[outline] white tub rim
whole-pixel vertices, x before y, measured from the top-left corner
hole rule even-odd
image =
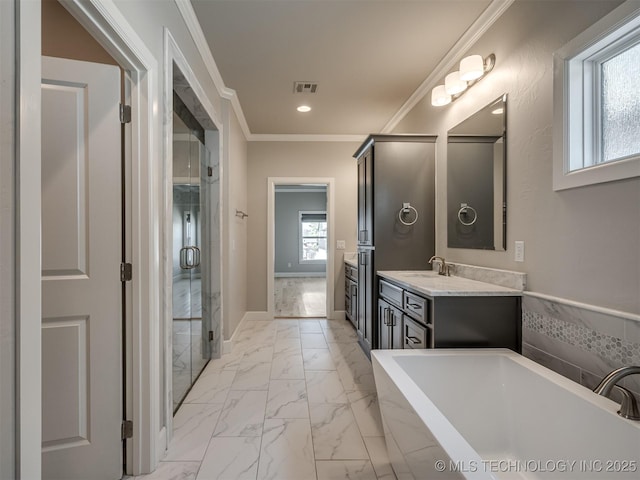
[[[510,349],[436,349],[414,350],[371,350],[372,360],[384,371],[391,381],[403,394],[414,411],[435,437],[445,452],[453,462],[475,462],[479,466],[483,461],[479,454],[462,435],[401,366],[395,361],[393,357],[424,356],[478,356],[505,357],[542,376],[546,379],[611,415],[614,421],[627,422],[640,430],[640,422],[624,419],[617,414],[620,405],[610,399],[596,394],[587,388],[511,350]],[[480,471],[467,473],[467,478],[496,478],[488,472]]]

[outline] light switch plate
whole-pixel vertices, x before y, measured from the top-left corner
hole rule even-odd
[[[524,242],[525,241],[515,241],[515,254],[514,254],[516,263],[517,262],[524,262],[525,247]]]
[[[346,244],[344,240],[337,240],[336,243],[336,248],[339,250],[343,250],[346,248]]]

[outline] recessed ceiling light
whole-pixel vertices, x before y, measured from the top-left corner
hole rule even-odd
[[[298,107],[297,106],[297,111],[303,113],[305,113],[311,111],[311,107],[306,105],[302,105]]]

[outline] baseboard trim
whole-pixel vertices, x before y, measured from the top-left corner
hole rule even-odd
[[[247,320],[247,313],[246,311],[241,320],[236,327],[233,333],[229,339],[223,341],[223,347],[222,354],[226,354],[231,353],[232,349],[235,344],[236,338],[238,334],[241,330],[243,325]]]
[[[244,320],[249,321],[274,320],[273,319],[274,317],[269,312],[265,311],[254,311],[250,312],[246,312],[244,319]]]
[[[273,275],[277,278],[298,277],[319,277],[321,278],[326,277],[326,272],[278,272]]]
[[[156,458],[155,464],[153,467],[154,471],[158,464],[164,457],[168,447],[167,429],[166,426],[163,426],[158,434],[157,438],[156,449]],[[143,474],[150,473],[152,472],[140,472],[137,474]]]
[[[335,320],[346,320],[346,311],[344,310],[335,310],[331,316],[330,319]]]

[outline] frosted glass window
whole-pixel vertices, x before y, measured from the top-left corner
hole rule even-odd
[[[554,67],[553,186],[555,191],[640,177],[640,2],[628,0],[623,3],[571,40],[554,54]]]
[[[601,152],[600,162],[608,162],[640,154],[640,43],[608,60],[601,64]]]

